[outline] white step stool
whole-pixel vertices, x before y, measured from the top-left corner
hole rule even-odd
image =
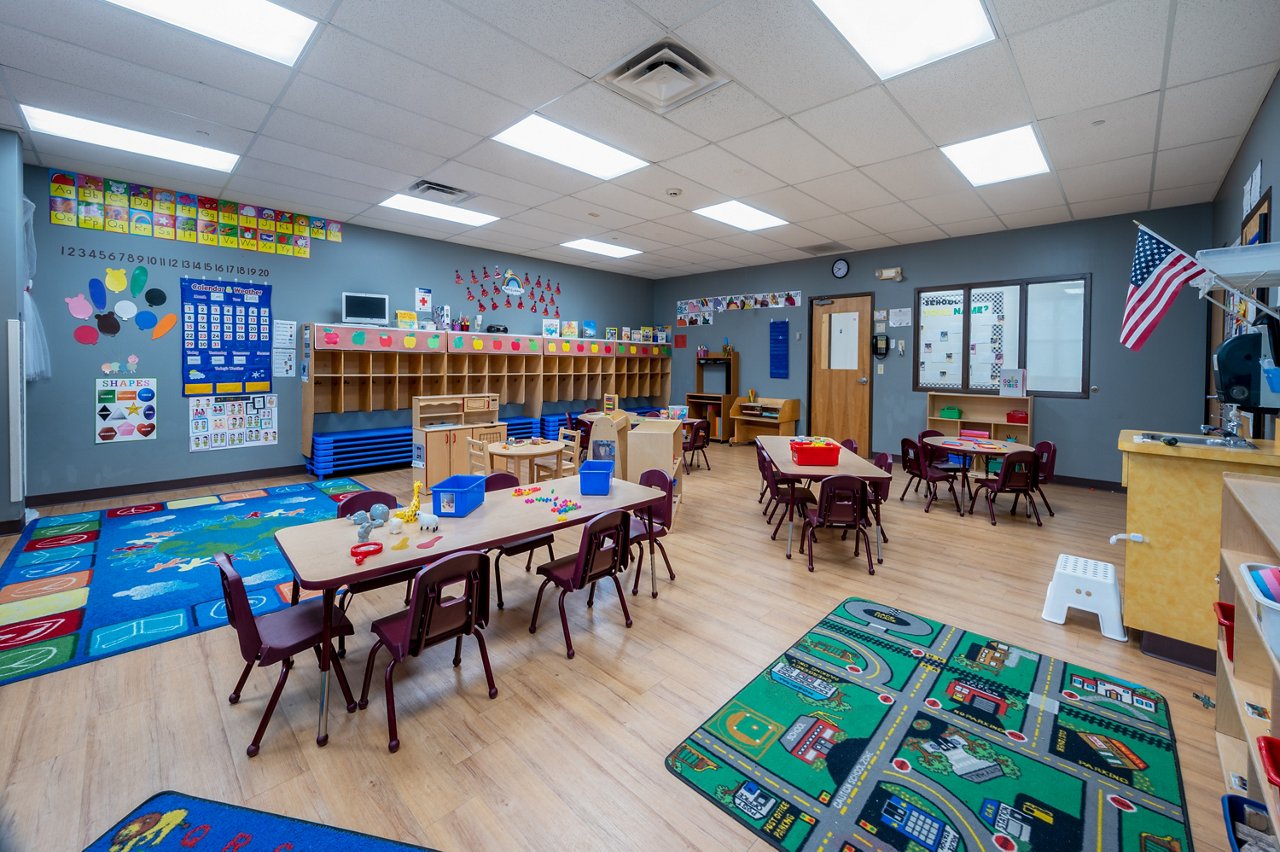
[[[1098,616],[1102,635],[1118,641],[1127,641],[1127,634],[1123,625],[1121,600],[1116,577],[1115,566],[1109,563],[1060,553],[1048,591],[1041,618],[1057,624],[1065,623],[1068,607],[1094,613]]]

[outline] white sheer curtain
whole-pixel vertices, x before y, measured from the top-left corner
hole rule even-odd
[[[26,273],[22,299],[22,316],[24,323],[24,357],[25,377],[28,382],[52,377],[50,352],[40,316],[31,292],[36,271],[36,250],[33,219],[36,205],[23,196],[25,243],[24,249]]]

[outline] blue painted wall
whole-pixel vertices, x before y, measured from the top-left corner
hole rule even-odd
[[[17,318],[20,313],[20,292],[25,283],[25,264],[23,254],[22,177],[22,146],[17,134],[0,129],[0,318]],[[0,324],[0,427],[0,522],[19,518],[23,511],[23,501],[11,502],[9,480],[11,465],[18,462],[10,459],[8,420],[9,415],[8,388],[9,364],[5,324]]]

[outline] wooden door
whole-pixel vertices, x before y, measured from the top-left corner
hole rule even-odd
[[[852,437],[858,443],[860,455],[870,456],[870,418],[872,359],[870,343],[872,320],[872,298],[867,295],[811,300],[811,333],[810,388],[808,418],[808,434],[841,440]]]

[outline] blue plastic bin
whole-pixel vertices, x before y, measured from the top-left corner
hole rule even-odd
[[[484,503],[484,489],[485,477],[478,475],[453,475],[432,486],[433,512],[440,517],[465,517]]]
[[[615,462],[611,460],[589,460],[583,462],[580,467],[580,490],[583,495],[604,496],[610,493]]]
[[[1232,852],[1239,852],[1239,846],[1232,827],[1233,822],[1243,822],[1245,806],[1267,815],[1267,809],[1265,805],[1240,795],[1234,794],[1222,795],[1222,809],[1227,837]]]

